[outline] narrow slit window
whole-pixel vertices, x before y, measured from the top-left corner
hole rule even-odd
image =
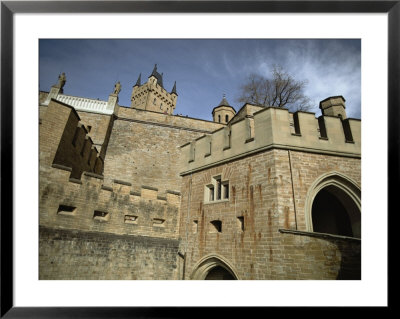
[[[238,229],[241,233],[242,232],[244,231],[244,216],[241,216],[237,217],[237,223]]]
[[[208,190],[209,194],[208,199],[209,197],[209,201],[214,201],[214,192],[215,190],[213,185],[209,186],[208,185]]]
[[[228,182],[224,182],[223,184],[222,182],[222,198],[225,199],[229,199],[229,184]]]
[[[193,232],[195,235],[198,231],[198,220],[194,220],[193,223]]]
[[[222,191],[221,177],[217,177],[216,180],[216,185],[217,189],[216,200],[221,200],[221,189]]]

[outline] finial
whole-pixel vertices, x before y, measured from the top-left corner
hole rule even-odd
[[[226,94],[223,94],[223,98],[220,103],[219,106],[230,106],[229,102],[226,100]]]

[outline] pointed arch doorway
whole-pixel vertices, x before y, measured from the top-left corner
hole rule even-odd
[[[305,206],[306,210],[306,219],[307,229],[314,232],[325,233],[351,237],[361,238],[361,190],[354,182],[347,177],[337,172],[332,172],[319,177],[309,190]]]
[[[237,280],[239,279],[236,272],[227,260],[221,256],[213,255],[209,255],[204,257],[194,265],[194,270],[191,276],[191,279],[196,280]]]

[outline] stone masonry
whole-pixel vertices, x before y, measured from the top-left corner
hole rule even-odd
[[[155,280],[226,279],[255,280],[290,279],[361,279],[361,121],[346,117],[344,97],[336,96],[321,101],[322,116],[316,118],[314,113],[304,112],[292,113],[285,109],[246,104],[237,112],[224,98],[213,110],[213,122],[173,114],[177,99],[176,82],[170,93],[163,88],[163,76],[155,67],[147,82],[141,84],[141,75],[133,87],[130,107],[118,106],[118,94],[121,87],[118,82],[108,102],[66,95],[63,89],[66,79],[64,73],[49,92],[39,92],[39,279]]]

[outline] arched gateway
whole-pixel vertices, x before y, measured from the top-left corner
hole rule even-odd
[[[237,280],[239,279],[236,273],[233,268],[225,258],[221,256],[217,255],[207,255],[197,262],[191,275],[191,279],[196,280]]]
[[[347,177],[337,172],[332,172],[322,176],[315,181],[311,187],[307,195],[306,206],[306,221],[308,230],[313,232],[326,233],[351,237],[361,238],[361,192],[359,187]]]

